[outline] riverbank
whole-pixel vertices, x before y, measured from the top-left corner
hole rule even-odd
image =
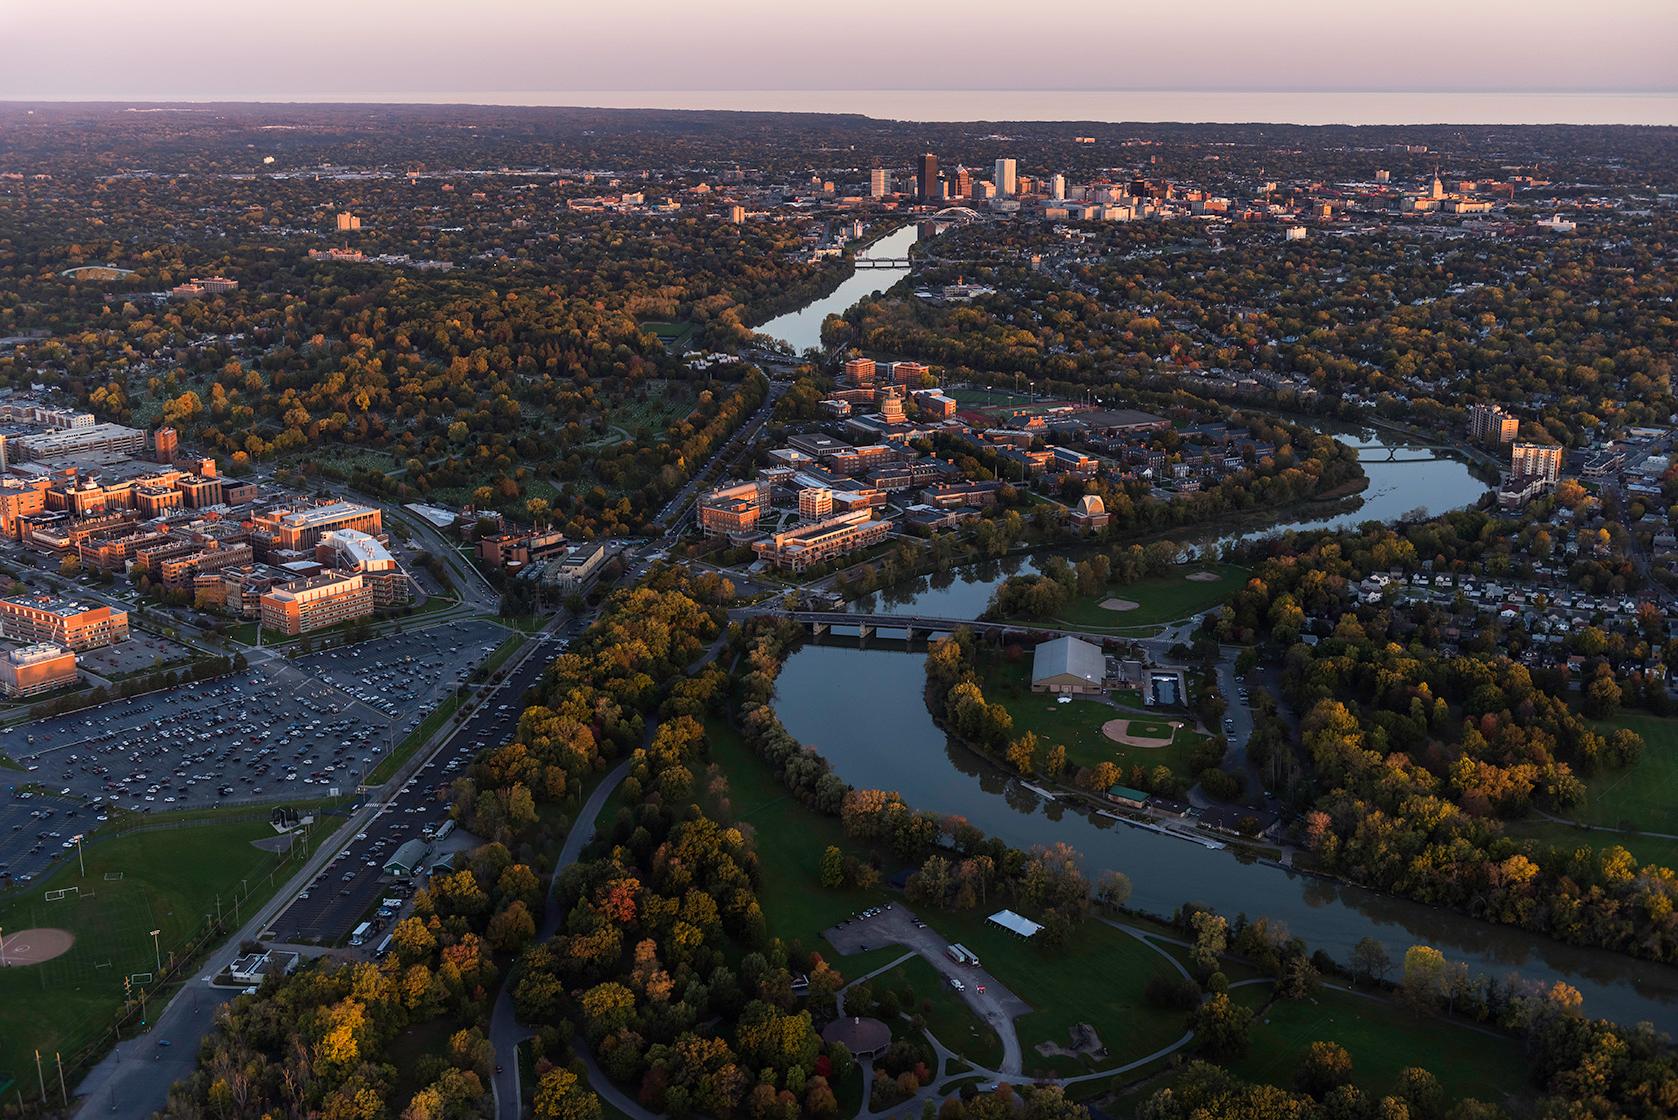
[[[1087,874],[1096,879],[1102,870],[1121,870],[1133,880],[1132,907],[1166,915],[1190,900],[1228,914],[1267,915],[1342,962],[1360,940],[1372,938],[1396,961],[1414,944],[1430,945],[1474,972],[1500,978],[1512,971],[1534,984],[1567,983],[1582,992],[1586,1012],[1627,1023],[1646,1019],[1667,1030],[1678,1030],[1678,971],[1599,950],[1579,947],[1260,860],[1244,863],[1223,852],[1085,810],[1083,805],[1043,799],[995,764],[954,742],[934,723],[925,701],[925,654],[878,646],[862,649],[806,643],[785,660],[775,684],[774,710],[792,737],[823,755],[839,778],[856,787],[894,790],[914,809],[957,816],[1018,849],[1065,843],[1079,852]]]

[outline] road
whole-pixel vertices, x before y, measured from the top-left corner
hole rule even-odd
[[[119,1044],[79,1083],[77,1115],[87,1117],[110,1115],[145,1117],[164,1107],[172,1082],[192,1071],[200,1044],[214,1025],[214,1010],[229,996],[212,991],[202,978],[214,977],[236,957],[243,942],[257,939],[280,919],[300,891],[321,874],[357,834],[367,831],[390,803],[384,797],[372,797],[309,857],[303,867],[263,908],[207,956],[146,1034]],[[464,726],[445,731],[430,749],[421,748],[384,788],[396,792],[446,751],[469,756],[477,752],[472,735],[488,728],[476,718],[506,702],[516,722],[521,694],[546,667],[553,647],[548,641],[533,641],[522,650],[502,681],[482,694],[477,712]],[[586,620],[575,620],[571,626],[583,626]]]
[[[715,473],[725,466],[730,460],[753,441],[772,415],[775,403],[788,387],[783,383],[770,381],[764,401],[754,413],[719,447],[699,470],[695,472],[672,499],[655,515],[654,524],[669,537],[671,531],[680,526],[688,508],[695,499],[700,489],[711,482]]]
[[[517,1120],[522,1114],[522,1088],[518,1067],[517,1046],[532,1033],[517,1022],[510,983],[503,983],[493,1007],[489,1037],[499,1063],[492,1081],[497,1117],[501,1120]],[[555,935],[564,916],[554,904],[553,894],[559,874],[578,860],[585,846],[595,833],[597,820],[606,802],[628,774],[632,760],[626,758],[604,776],[580,810],[557,859],[545,893],[543,913],[536,941],[547,941]]]
[[[519,1120],[522,1108],[516,1046],[531,1033],[517,1023],[508,978],[504,978],[492,1013],[490,1037],[499,1068],[492,1081],[498,1120]],[[559,873],[576,862],[595,831],[598,817],[608,798],[627,775],[632,761],[626,758],[605,776],[581,808],[563,845],[544,897],[544,911],[536,940],[545,941],[554,937],[564,917],[553,904],[553,894]],[[652,1115],[621,1091],[596,1065],[590,1047],[585,1041],[573,1048],[586,1064],[590,1083],[595,1092],[622,1112],[639,1120],[651,1120]],[[699,672],[719,655],[726,643],[726,628],[687,670],[687,676]],[[650,744],[659,724],[655,718],[644,729],[642,747]]]
[[[1033,1010],[1025,1000],[1005,987],[983,968],[956,964],[944,952],[951,943],[930,926],[918,922],[913,912],[900,904],[891,904],[870,916],[860,916],[823,931],[823,937],[841,954],[848,955],[889,943],[906,946],[927,961],[946,981],[961,983],[960,997],[978,1017],[990,1025],[1001,1041],[1003,1054],[998,1073],[1019,1076],[1023,1067],[1023,1057],[1014,1019]]]

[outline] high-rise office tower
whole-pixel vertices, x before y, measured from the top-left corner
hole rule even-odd
[[[1051,195],[1054,200],[1059,201],[1066,199],[1066,179],[1064,174],[1056,173],[1051,180]]]
[[[996,161],[995,166],[994,180],[997,191],[999,197],[1013,197],[1017,192],[1017,167],[1016,160],[1011,158],[1001,158]]]
[[[955,173],[950,197],[957,198],[969,198],[972,193],[972,179],[971,172],[964,166],[958,166]]]
[[[924,201],[932,201],[941,197],[938,189],[939,177],[937,156],[932,153],[926,153],[920,159],[917,183],[919,198]]]
[[[873,168],[870,174],[870,198],[881,198],[891,193],[891,174],[889,170],[884,168]]]

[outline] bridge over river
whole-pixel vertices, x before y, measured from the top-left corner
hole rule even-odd
[[[1037,642],[1070,635],[1103,646],[1111,644],[1126,647],[1158,645],[1158,640],[1128,638],[1114,635],[1017,623],[907,615],[884,614],[839,610],[794,610],[781,607],[763,606],[740,608],[729,611],[729,619],[740,621],[756,617],[772,617],[789,619],[807,627],[813,635],[825,634],[835,627],[857,627],[859,637],[866,639],[879,631],[903,631],[910,642],[965,629],[975,634],[1004,640],[1014,639]]]

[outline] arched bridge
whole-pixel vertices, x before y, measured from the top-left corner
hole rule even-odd
[[[1386,447],[1360,449],[1358,457],[1360,462],[1403,463],[1429,463],[1439,461],[1447,457],[1440,453],[1447,449],[1428,447]]]

